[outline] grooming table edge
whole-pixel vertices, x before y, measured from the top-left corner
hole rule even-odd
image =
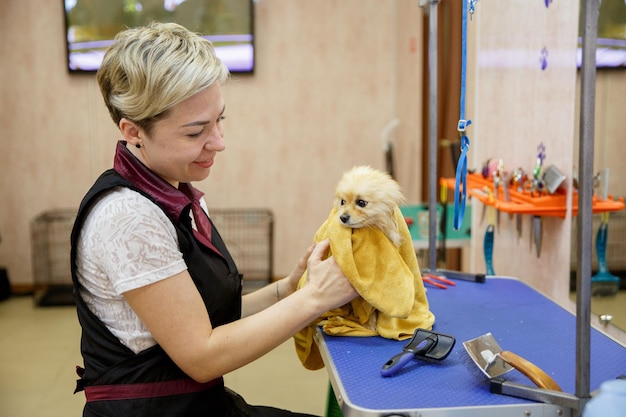
[[[545,416],[564,417],[576,415],[575,410],[562,406],[489,393],[489,379],[481,373],[464,350],[462,342],[489,332],[493,333],[503,350],[510,350],[526,358],[543,369],[559,383],[565,393],[575,393],[575,345],[576,329],[575,316],[520,280],[507,277],[489,277],[484,284],[455,280],[457,285],[444,290],[429,287],[427,294],[431,310],[436,316],[434,331],[452,335],[457,339],[451,355],[438,365],[414,360],[395,376],[384,378],[380,374],[381,366],[402,349],[407,342],[374,337],[329,336],[318,329],[315,336],[339,405],[345,417],[405,416],[420,417],[464,417]],[[591,333],[591,389],[597,389],[601,383],[626,373],[626,347],[593,327]],[[508,381],[530,387],[535,387],[527,378],[514,370],[502,376]]]

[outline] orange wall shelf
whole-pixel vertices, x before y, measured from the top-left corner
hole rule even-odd
[[[494,206],[498,210],[509,213],[559,217],[565,218],[567,206],[567,195],[565,190],[559,189],[552,194],[544,193],[531,194],[528,190],[519,191],[510,186],[507,190],[508,201],[505,200],[505,194],[501,184],[495,194],[493,180],[484,178],[481,174],[468,174],[466,182],[467,188],[467,194],[476,198],[486,205]],[[615,200],[610,194],[605,201],[594,195],[592,205],[593,213],[613,212],[623,210],[625,206],[623,196]],[[574,191],[572,197],[572,216],[576,216],[578,209],[578,193]],[[440,184],[454,190],[455,178],[440,178]],[[495,198],[490,198],[491,193]]]

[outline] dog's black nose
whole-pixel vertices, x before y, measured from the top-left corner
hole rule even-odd
[[[340,217],[340,219],[344,224],[348,222],[350,218],[350,215],[346,214],[342,214]]]

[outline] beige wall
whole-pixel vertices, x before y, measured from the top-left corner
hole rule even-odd
[[[572,171],[576,86],[575,56],[578,10],[565,2],[553,2],[548,9],[543,2],[529,2],[525,0],[513,0],[505,2],[478,3],[476,14],[468,26],[474,43],[469,83],[472,87],[468,118],[474,118],[475,124],[469,129],[472,140],[470,166],[480,168],[487,159],[495,157],[502,158],[508,170],[520,167],[531,174],[537,158],[537,147],[542,142],[546,148],[546,165],[554,164],[570,179]],[[543,245],[540,259],[530,247],[531,216],[523,216],[523,236],[518,242],[514,219],[503,212],[500,216],[500,226],[495,233],[494,267],[496,274],[514,276],[528,282],[561,304],[568,302],[569,284],[569,247],[570,231],[570,218],[543,218]],[[484,270],[482,243],[487,221],[481,221],[482,206],[475,203],[474,210],[472,243],[474,248],[471,265],[479,270]],[[543,47],[548,50],[547,67],[543,71],[540,60]]]
[[[380,133],[394,117],[401,121],[390,137],[395,141],[398,178],[411,203],[419,202],[421,173],[422,22],[423,12],[414,0],[260,0],[256,2],[257,68],[253,76],[237,76],[223,89],[227,105],[227,150],[220,156],[209,179],[198,185],[206,192],[210,207],[270,207],[276,215],[275,274],[285,275],[300,256],[330,209],[334,186],[343,171],[358,163],[385,168]],[[32,284],[29,221],[44,210],[76,206],[97,175],[111,165],[114,143],[120,136],[105,111],[93,75],[69,75],[66,70],[61,1],[35,0],[5,0],[0,2],[0,235],[0,265],[7,267],[13,284]],[[470,167],[479,167],[488,157],[502,156],[505,161],[532,169],[539,141],[547,145],[547,164],[554,163],[570,177],[575,156],[577,75],[570,61],[575,42],[578,11],[556,1],[546,10],[543,2],[512,1],[506,2],[480,2],[470,26],[468,118],[475,120],[470,130]],[[547,219],[544,224],[543,254],[538,260],[529,249],[529,224],[526,218],[522,240],[518,243],[508,217],[503,215],[494,253],[496,273],[521,277],[561,303],[566,303],[569,273],[570,219]],[[626,72],[616,71],[599,74],[597,125],[599,148],[596,165],[611,164],[612,193],[626,195],[617,144],[624,134],[623,99],[626,89]],[[480,222],[480,208],[475,206],[471,258],[466,270],[483,271],[482,240],[485,224]],[[545,45],[550,52],[547,71],[538,70],[539,53]]]
[[[596,75],[596,105],[595,130],[594,165],[596,171],[606,168],[610,169],[609,176],[609,192],[616,198],[620,196],[626,196],[626,169],[624,162],[625,153],[623,144],[626,139],[626,120],[624,116],[626,104],[626,71],[622,69],[610,69],[606,70],[599,70]],[[574,154],[574,161],[578,165],[578,148],[579,132],[576,131]],[[575,127],[578,127],[578,114]],[[581,88],[579,83],[577,89]]]
[[[219,156],[210,178],[198,185],[206,192],[210,208],[270,207],[276,216],[275,269],[277,275],[287,274],[312,240],[313,234],[329,213],[335,185],[343,171],[359,163],[385,169],[380,133],[394,117],[401,121],[390,137],[396,142],[398,178],[410,201],[416,202],[419,194],[421,103],[421,45],[422,11],[414,1],[344,0],[304,1],[282,0],[260,0],[256,2],[256,74],[234,77],[224,89],[227,111],[227,150]],[[114,146],[119,136],[104,107],[93,75],[69,75],[65,69],[64,21],[61,0],[3,0],[0,4],[0,230],[0,264],[8,268],[12,284],[32,284],[29,221],[45,210],[78,206],[80,199],[101,171],[111,166]]]

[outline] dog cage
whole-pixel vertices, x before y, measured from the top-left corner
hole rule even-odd
[[[70,252],[71,248],[70,235],[77,212],[77,209],[57,209],[43,212],[31,221],[31,251],[34,282],[34,294],[35,304],[40,306],[74,305],[73,290],[70,265]],[[274,218],[272,212],[266,209],[212,209],[211,218],[219,231],[240,272],[244,278],[243,285],[244,294],[261,287],[273,280],[273,236]]]
[[[210,217],[216,226],[237,266],[238,270],[243,276],[243,288],[244,294],[257,289],[271,282],[273,278],[273,249],[274,217],[272,212],[267,209],[210,209]]]
[[[71,232],[77,213],[77,209],[58,209],[44,212],[34,218],[30,223],[31,241],[31,254],[34,284],[34,299],[37,306],[45,306],[70,305],[74,304],[70,264]]]

